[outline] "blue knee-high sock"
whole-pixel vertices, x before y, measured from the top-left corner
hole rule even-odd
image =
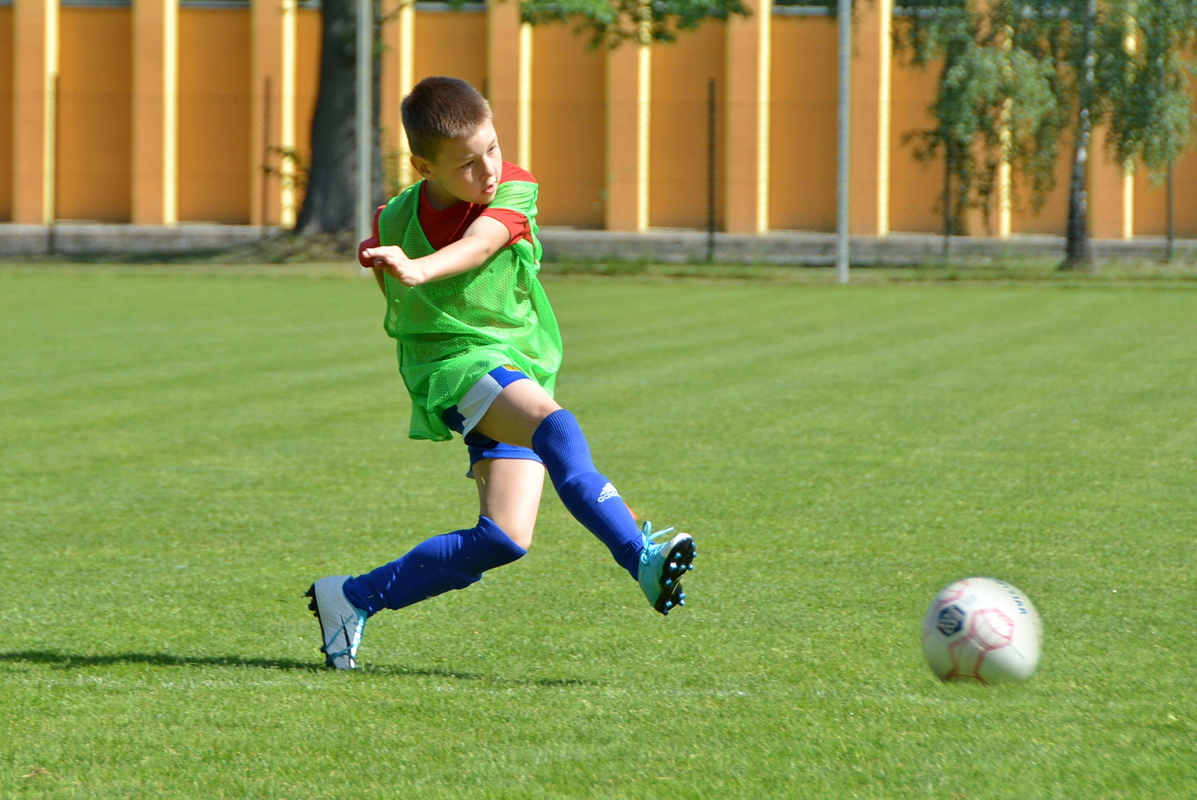
[[[592,461],[588,444],[576,419],[568,410],[560,409],[547,416],[532,435],[532,449],[541,459],[562,502],[574,517],[606,545],[617,562],[636,579],[642,544],[641,534],[627,506],[608,479],[597,471]]]
[[[514,561],[526,554],[526,550],[511,540],[501,528],[486,516],[480,516],[477,527],[436,536],[417,545],[405,555],[366,574],[348,580],[343,587],[348,601],[371,616],[383,608],[399,609],[454,589],[463,589],[480,579],[483,572]]]

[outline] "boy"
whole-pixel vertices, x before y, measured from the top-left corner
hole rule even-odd
[[[441,77],[422,80],[402,102],[401,112],[412,152],[412,165],[423,179],[394,198],[375,215],[375,236],[361,244],[359,262],[372,269],[387,301],[386,330],[397,342],[400,370],[412,400],[410,438],[446,441],[454,430],[463,436],[481,501],[477,525],[425,540],[399,559],[360,576],[331,576],[316,581],[306,593],[321,627],[327,666],[352,670],[365,621],[383,608],[398,609],[479,580],[483,572],[520,559],[530,546],[546,471],[568,511],[608,547],[617,563],[629,571],[655,609],[663,614],[685,602],[679,579],[691,568],[696,549],[691,536],[668,529],[655,534],[647,521],[641,530],[614,486],[594,468],[585,438],[575,418],[551,398],[562,350],[556,320],[537,277],[541,248],[536,236],[536,180],[526,171],[502,160],[488,103],[467,82]]]

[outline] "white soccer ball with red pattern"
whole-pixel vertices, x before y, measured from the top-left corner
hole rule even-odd
[[[952,583],[937,595],[924,618],[922,637],[923,649],[932,671],[944,681],[972,681],[987,684],[1025,681],[1034,673],[1040,659],[1042,632],[1040,618],[1029,597],[1007,582],[985,577],[972,577]]]

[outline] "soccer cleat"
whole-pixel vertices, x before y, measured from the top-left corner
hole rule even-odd
[[[312,599],[308,606],[320,623],[322,631],[322,645],[320,649],[326,656],[326,665],[339,670],[357,669],[356,654],[367,618],[366,612],[356,608],[345,597],[343,586],[350,576],[331,576],[316,581],[304,595]]]
[[[653,540],[668,536],[674,530],[670,528],[654,533],[650,522],[644,521],[642,531],[644,548],[641,554],[638,572],[638,580],[650,604],[659,612],[666,616],[675,607],[685,605],[685,595],[682,590],[681,579],[688,571],[693,569],[692,561],[696,556],[696,547],[691,535],[684,533],[675,534],[666,541],[658,542]]]

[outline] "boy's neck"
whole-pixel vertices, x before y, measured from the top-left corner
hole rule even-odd
[[[433,208],[439,211],[463,201],[447,191],[436,181],[432,179],[423,180],[425,197]]]

